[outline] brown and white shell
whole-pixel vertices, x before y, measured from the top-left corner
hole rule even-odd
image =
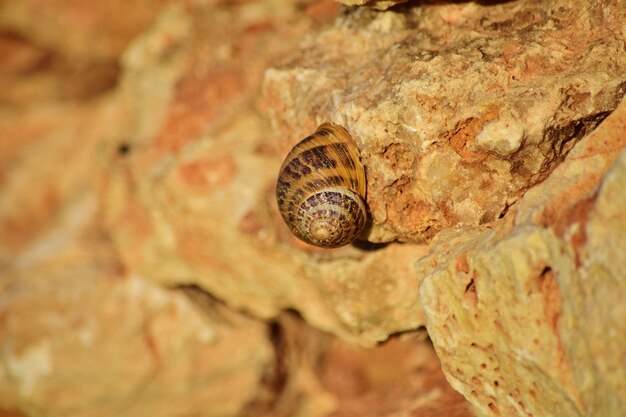
[[[335,124],[323,123],[314,134],[305,138],[290,151],[280,169],[276,190],[278,205],[281,215],[295,236],[312,245],[327,248],[333,248],[343,246],[353,241],[364,229],[367,218],[365,203],[366,185],[365,170],[359,159],[359,153],[355,142],[344,128]]]

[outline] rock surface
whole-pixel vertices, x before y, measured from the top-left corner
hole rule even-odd
[[[28,18],[37,2],[1,3],[0,17],[0,113],[1,146],[0,159],[0,416],[193,414],[229,416],[471,416],[517,416],[610,416],[626,408],[626,380],[622,371],[626,354],[625,247],[626,105],[624,101],[624,2],[412,2],[384,11],[338,5],[335,1],[267,0],[256,2],[190,1],[99,5],[54,0],[40,15],[59,17],[50,27]],[[362,242],[330,252],[306,246],[292,237],[278,214],[274,197],[275,175],[288,148],[326,119],[344,124],[356,136],[368,173],[368,202],[375,223]],[[89,36],[96,27],[102,34],[95,46]],[[394,2],[369,2],[365,5],[384,8]]]
[[[626,100],[598,129],[583,139],[546,181],[525,195],[507,221],[492,229],[488,229],[462,243],[437,246],[430,255],[418,262],[418,274],[424,276],[420,291],[428,322],[427,327],[448,378],[454,387],[471,401],[478,415],[538,416],[576,416],[619,415],[626,405],[626,382],[622,366],[626,345],[626,305],[623,301],[626,288],[623,279],[626,257],[623,251],[626,216],[622,189],[626,175]]]
[[[433,351],[422,339],[401,343],[402,362],[393,348],[368,349],[348,345],[297,320],[262,321],[228,308],[215,296],[262,318],[274,318],[285,308],[300,306],[315,325],[366,343],[387,338],[387,328],[423,321],[422,308],[413,303],[418,288],[411,278],[414,255],[397,264],[389,253],[426,253],[424,248],[393,247],[384,254],[349,248],[343,251],[345,278],[339,282],[326,254],[302,249],[277,220],[271,189],[277,159],[271,139],[272,133],[256,107],[263,71],[278,57],[294,49],[299,37],[333,20],[338,8],[332,1],[308,4],[285,1],[232,5],[197,2],[154,9],[154,21],[135,21],[139,11],[127,10],[129,36],[108,36],[117,29],[103,26],[100,46],[92,51],[86,14],[106,25],[106,11],[82,3],[83,13],[74,14],[58,1],[59,20],[77,32],[45,34],[49,28],[23,18],[34,2],[0,7],[0,22],[13,34],[0,36],[2,52],[0,125],[4,133],[0,163],[0,412],[11,416],[188,414],[278,416],[353,415],[358,404],[369,404],[383,416],[401,410],[452,409],[456,416],[469,416],[468,404],[446,383]],[[404,299],[405,311],[385,320],[397,300]],[[405,276],[405,287],[395,287],[390,270]],[[356,286],[352,279],[368,270],[375,272],[363,278],[368,285]],[[179,203],[160,207],[167,189]],[[311,270],[303,264],[306,259],[320,260],[320,268]],[[378,356],[378,365],[351,355]],[[342,298],[342,292],[353,291],[358,303]],[[170,230],[181,236],[173,251]],[[196,285],[215,289],[212,296]],[[223,33],[224,24],[230,24],[233,32]],[[309,362],[309,351],[321,361]],[[316,279],[293,284],[304,276]],[[324,300],[321,295],[333,292],[332,299]],[[233,238],[249,242],[240,246]]]
[[[404,3],[409,0],[336,0],[342,3],[349,6],[365,6],[374,8],[380,10],[385,10],[396,5]]]
[[[0,410],[18,410],[25,415],[65,416],[72,415],[108,416],[120,415],[131,416],[192,414],[201,409],[206,416],[238,415],[260,393],[263,374],[275,356],[263,323],[230,311],[210,298],[197,307],[182,291],[155,286],[140,277],[125,274],[106,239],[96,234],[30,261],[28,266],[3,274],[0,337],[2,348],[0,364]]]
[[[241,19],[236,8],[214,16],[208,10],[200,18],[181,12],[162,20],[171,26],[148,33],[127,51],[119,94],[127,124],[119,124],[118,140],[131,150],[119,155],[113,148],[109,168],[103,176],[103,218],[126,265],[157,282],[170,285],[194,282],[234,307],[268,320],[286,309],[297,309],[311,325],[366,345],[385,340],[392,333],[414,329],[424,324],[423,311],[417,301],[418,285],[414,275],[413,262],[428,251],[424,245],[394,245],[380,251],[349,247],[332,251],[312,249],[292,236],[277,210],[274,192],[276,176],[280,164],[274,144],[274,133],[254,104],[259,97],[263,70],[298,45],[286,43],[283,38],[293,31],[306,32],[316,20],[299,19],[297,24],[281,23],[270,7],[252,21]],[[219,29],[226,22],[241,22],[227,38]],[[145,90],[145,82],[160,84],[159,90]],[[161,62],[163,53],[155,47],[167,48],[167,61]],[[260,50],[275,51],[275,55],[257,55]],[[216,44],[212,47],[207,46],[207,38]],[[128,137],[126,131],[136,132],[133,138]],[[176,45],[163,44],[163,38]]]
[[[285,151],[325,120],[344,125],[359,143],[368,179],[368,202],[374,225],[364,237],[374,242],[402,241],[427,242],[438,232],[454,226],[475,226],[496,220],[532,186],[546,178],[578,140],[595,127],[617,105],[626,90],[623,22],[626,18],[626,10],[621,2],[565,1],[544,2],[530,0],[481,5],[471,2],[456,4],[430,4],[382,13],[366,9],[351,10],[341,17],[335,27],[310,40],[286,64],[268,71],[264,87],[270,116]]]

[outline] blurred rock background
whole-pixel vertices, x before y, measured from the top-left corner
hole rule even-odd
[[[626,408],[626,153],[626,4],[623,0],[470,2],[285,0],[154,0],[93,2],[76,0],[0,0],[0,416],[620,416]],[[283,224],[274,201],[275,175],[289,148],[323,121],[342,123],[356,138],[366,169],[372,226],[356,244],[336,250],[315,249],[297,241]]]

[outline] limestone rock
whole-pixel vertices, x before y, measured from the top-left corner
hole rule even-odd
[[[532,186],[546,178],[580,138],[593,129],[615,107],[624,94],[626,57],[622,27],[626,12],[622,2],[566,1],[546,2],[529,0],[512,2],[488,3],[419,4],[396,11],[379,12],[362,8],[346,11],[332,28],[307,41],[289,61],[268,71],[263,89],[273,126],[279,134],[283,156],[294,143],[312,132],[318,123],[329,120],[343,125],[357,140],[368,177],[368,202],[374,225],[364,237],[373,242],[404,241],[427,242],[439,231],[458,226],[475,226],[497,220]]]
[[[403,409],[452,409],[460,416],[469,415],[464,399],[450,390],[431,351],[425,351],[422,339],[412,345],[421,353],[396,362],[381,379],[376,375],[386,368],[384,361],[372,368],[364,358],[357,365],[338,350],[377,356],[376,351],[349,346],[317,331],[307,343],[339,344],[342,348],[322,347],[316,353],[329,362],[323,370],[296,360],[288,372],[272,371],[284,365],[274,356],[266,324],[227,309],[203,288],[234,306],[271,319],[287,308],[298,308],[312,324],[363,344],[371,344],[424,323],[412,269],[413,259],[427,252],[424,246],[391,246],[379,252],[365,245],[326,254],[298,244],[277,217],[272,189],[279,160],[271,144],[273,134],[255,107],[263,71],[278,55],[295,47],[297,35],[329,22],[338,9],[331,1],[302,9],[290,2],[268,2],[263,5],[241,4],[226,8],[198,2],[189,7],[171,6],[119,57],[109,56],[119,68],[108,81],[97,77],[66,94],[62,92],[83,73],[66,70],[64,33],[50,45],[64,53],[50,52],[59,66],[42,66],[34,76],[30,69],[47,56],[43,49],[25,39],[0,38],[0,46],[13,59],[3,62],[3,104],[0,121],[8,133],[0,159],[0,275],[2,366],[0,373],[0,412],[21,415],[140,415],[182,411],[226,415],[324,415],[325,411],[348,415],[355,411],[340,407],[339,397],[350,407],[373,402],[381,415]],[[308,348],[297,343],[276,350],[276,354],[297,358],[305,355]],[[358,373],[354,390],[334,372]],[[161,199],[172,191],[176,205]],[[228,34],[220,30],[227,22],[234,30]],[[411,370],[411,375],[393,375],[399,369]],[[385,395],[390,386],[394,397]]]
[[[374,8],[380,10],[385,10],[393,6],[407,2],[409,0],[336,0],[342,3],[349,6],[365,6]]]
[[[468,403],[447,384],[431,345],[424,342],[425,333],[414,332],[397,336],[374,348],[365,348],[346,343],[303,324],[294,314],[283,314],[272,325],[273,338],[278,354],[276,372],[270,377],[280,388],[281,394],[273,400],[273,406],[264,408],[258,402],[254,408],[259,416],[259,410],[267,410],[268,417],[301,417],[328,416],[332,417],[373,416],[379,417],[429,415],[444,415],[452,417],[472,417]]]
[[[129,124],[119,124],[119,141],[131,149],[121,154],[110,148],[111,161],[103,178],[103,217],[124,262],[130,269],[166,285],[195,283],[230,305],[268,320],[286,309],[297,309],[311,325],[369,346],[385,339],[392,333],[414,329],[424,324],[422,308],[416,302],[418,289],[413,270],[413,260],[426,253],[426,247],[417,245],[391,246],[379,251],[354,246],[328,252],[306,246],[292,236],[277,211],[274,190],[280,161],[272,144],[276,136],[254,104],[259,95],[263,72],[276,57],[270,54],[258,55],[259,50],[282,52],[297,47],[284,40],[284,34],[320,25],[314,18],[291,21],[292,17],[277,15],[272,10],[243,5],[216,14],[212,8],[188,11],[176,10],[162,17],[162,27],[155,27],[127,51],[119,96]],[[145,82],[158,84],[160,89],[144,89]],[[220,28],[230,24],[232,33],[224,34]],[[136,132],[130,141],[124,130]],[[167,47],[167,55],[158,48]]]
[[[93,63],[117,59],[132,39],[146,29],[167,4],[169,0],[142,0],[130,2],[121,0],[93,3],[68,0],[52,0],[42,3],[36,0],[22,0],[17,2],[7,1],[0,2],[0,25],[6,32],[11,33],[16,37],[29,39],[33,45],[41,48],[50,53],[60,55],[73,60]],[[46,24],[35,24],[40,22],[46,22]]]
[[[113,136],[111,119],[116,120],[124,110],[109,101],[99,99],[117,85],[119,74],[118,58],[131,39],[144,29],[161,7],[147,9],[142,2],[109,2],[94,4],[61,0],[46,2],[44,6],[40,2],[27,0],[16,2],[1,2],[0,7],[0,25],[3,34],[0,38],[0,129],[2,133],[0,150],[0,265],[10,260],[48,234],[70,227],[71,217],[93,198],[103,143]],[[111,19],[122,7],[126,19]]]
[[[521,200],[517,216],[491,230],[487,230],[459,244],[435,248],[432,254],[418,263],[418,273],[424,276],[420,291],[428,322],[427,327],[450,383],[472,403],[479,416],[507,415],[576,416],[617,415],[626,408],[626,380],[623,373],[623,359],[626,352],[626,307],[623,302],[626,290],[622,277],[626,266],[625,244],[626,214],[622,189],[626,180],[626,101],[595,131],[576,146],[567,159],[550,177]]]
[[[263,416],[470,415],[465,402],[443,379],[444,374],[480,415],[582,416],[617,415],[624,407],[624,298],[624,185],[626,110],[623,103],[611,115],[623,93],[624,41],[622,4],[616,1],[556,2],[413,2],[381,13],[367,8],[340,8],[335,1],[267,0],[260,2],[222,2],[189,0],[145,12],[129,12],[126,28],[122,14],[89,51],[90,22],[76,22],[80,36],[69,36],[24,18],[35,2],[2,3],[0,23],[21,36],[0,35],[0,114],[0,191],[0,414],[36,416],[186,414]],[[326,118],[345,124],[358,139],[370,181],[369,202],[376,224],[366,237],[373,242],[397,239],[421,243],[364,243],[326,252],[293,239],[277,212],[274,196],[275,175],[288,148]],[[82,3],[77,16],[66,9],[59,12],[66,19],[109,13],[107,6]],[[425,324],[439,359],[423,339]]]
[[[83,231],[83,237],[52,250],[24,253],[12,269],[2,271],[0,288],[0,410],[20,410],[15,415],[50,416],[86,415],[95,416],[141,416],[201,413],[208,416],[236,415],[260,393],[264,372],[274,358],[272,346],[266,335],[266,324],[230,311],[214,300],[205,300],[198,306],[180,290],[158,287],[135,275],[127,275],[104,235]]]

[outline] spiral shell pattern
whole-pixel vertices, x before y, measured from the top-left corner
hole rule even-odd
[[[360,163],[358,149],[354,141],[346,130],[339,125],[323,123],[314,134],[305,138],[294,147],[287,156],[280,170],[276,190],[278,205],[281,215],[295,236],[312,245],[328,248],[340,247],[353,241],[362,231],[365,226],[367,215],[365,204],[366,183],[364,166]]]

